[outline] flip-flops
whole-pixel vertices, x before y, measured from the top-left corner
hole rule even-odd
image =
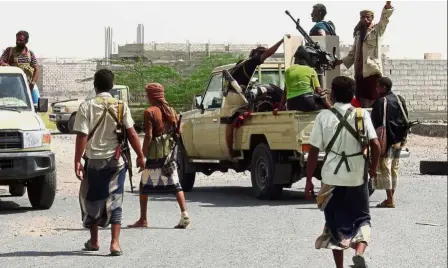
[[[354,265],[354,268],[367,268],[367,266],[363,255],[357,255],[353,256],[352,260]]]
[[[388,203],[387,200],[384,200],[384,201],[378,204],[377,204],[376,208],[395,208],[395,204],[393,203]]]
[[[91,240],[89,239],[88,241],[84,243],[84,249],[82,250],[87,251],[99,251],[99,247],[97,248],[92,246],[91,244]]]

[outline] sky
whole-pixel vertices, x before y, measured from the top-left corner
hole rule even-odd
[[[30,34],[29,46],[39,58],[84,58],[103,57],[105,53],[105,42],[104,29],[107,25],[113,28],[113,42],[117,44],[134,43],[137,38],[137,27],[140,23],[145,25],[145,42],[184,42],[188,40],[193,43],[263,43],[272,45],[282,38],[284,34],[300,35],[290,18],[284,13],[288,9],[294,17],[300,18],[302,27],[308,32],[313,25],[310,15],[313,4],[323,3],[327,8],[326,20],[332,20],[342,43],[353,44],[353,28],[359,19],[359,11],[363,9],[371,9],[375,11],[375,21],[379,20],[385,1],[311,1],[267,2],[261,1],[237,2],[233,1],[181,2],[120,2],[70,1],[46,2],[40,1],[26,2],[17,0],[12,2],[0,1],[2,22],[0,29],[0,51],[15,44],[15,33],[20,30],[27,30]],[[447,59],[447,1],[391,1],[395,9],[383,39],[383,44],[390,46],[389,57],[399,59],[422,59],[425,52],[442,53],[442,58]]]

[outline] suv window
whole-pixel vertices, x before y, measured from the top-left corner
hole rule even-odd
[[[209,83],[202,102],[204,109],[212,109],[219,108],[221,107],[222,99],[223,99],[222,90],[223,82],[222,77],[222,73],[217,73],[212,76]]]
[[[0,107],[9,107],[27,109],[31,109],[31,103],[28,94],[26,85],[22,75],[18,74],[0,74]]]

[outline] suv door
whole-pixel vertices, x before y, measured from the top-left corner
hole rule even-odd
[[[222,90],[223,82],[222,72],[212,74],[205,92],[202,99],[203,113],[196,114],[193,120],[193,143],[200,158],[205,159],[215,159],[222,154],[219,142],[219,135],[220,115],[221,105],[223,98]]]

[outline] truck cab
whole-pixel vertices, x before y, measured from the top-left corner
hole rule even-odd
[[[49,120],[55,122],[58,130],[62,133],[73,133],[73,128],[77,111],[80,105],[84,100],[73,99],[69,100],[56,102],[52,104],[52,112],[49,116]],[[128,104],[130,103],[130,98],[129,87],[124,85],[115,85],[110,93],[113,97],[117,99],[122,100]],[[137,112],[132,114],[135,122],[139,122],[138,124],[136,123],[136,129],[139,130],[141,129],[140,122],[142,116]],[[86,100],[93,99],[96,95],[95,89],[92,89],[88,94],[85,99]],[[131,109],[134,111],[136,109]]]
[[[0,67],[0,181],[0,185],[9,186],[9,191],[12,196],[23,196],[27,190],[31,206],[37,209],[48,209],[52,206],[56,192],[56,172],[55,155],[50,146],[51,142],[51,134],[40,117],[36,112],[46,113],[48,109],[48,100],[40,98],[35,108],[32,102],[31,92],[28,85],[25,73],[19,67]]]

